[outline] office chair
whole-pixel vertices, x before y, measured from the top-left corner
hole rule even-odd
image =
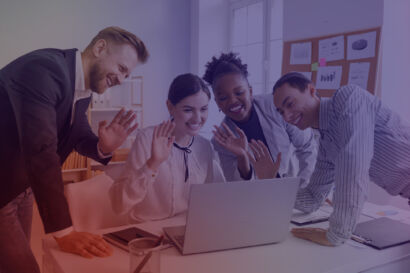
[[[126,215],[116,215],[112,209],[108,193],[109,189],[113,182],[112,178],[106,174],[102,173],[84,181],[68,184],[65,187],[65,193],[68,203],[74,227],[77,231],[89,231],[128,224],[127,217]]]

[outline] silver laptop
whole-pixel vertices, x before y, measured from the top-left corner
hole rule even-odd
[[[186,225],[187,226],[165,227],[164,232],[177,247],[183,255],[245,247],[280,242],[289,234],[289,226],[298,188],[300,182],[299,178],[281,178],[273,179],[223,183],[201,184],[191,185],[190,197]]]

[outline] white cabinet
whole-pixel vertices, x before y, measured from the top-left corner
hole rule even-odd
[[[100,95],[93,92],[91,106],[89,110],[89,119],[91,127],[94,133],[98,136],[98,126],[99,122],[105,120],[109,123],[123,106],[127,110],[133,110],[136,114],[135,122],[137,122],[139,128],[143,128],[143,82],[141,76],[135,76],[124,81],[121,85],[115,86],[109,89],[103,94]],[[130,148],[135,137],[136,132],[134,131],[123,145],[121,148]]]
[[[99,95],[95,93],[92,94],[92,99],[90,107],[88,111],[88,118],[93,132],[98,136],[98,125],[100,121],[106,120],[108,125],[123,106],[127,110],[133,110],[136,114],[135,122],[137,122],[139,128],[143,128],[143,78],[140,76],[134,76],[129,79],[125,80],[121,85],[115,86],[105,91],[104,94]],[[73,151],[64,163],[62,169],[63,180],[73,182],[84,180],[90,178],[95,170],[104,170],[106,167],[95,161],[80,155]],[[126,160],[129,151],[135,138],[136,131],[134,131],[117,151],[114,152],[110,165],[117,165]]]

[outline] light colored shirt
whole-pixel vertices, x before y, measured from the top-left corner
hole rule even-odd
[[[92,95],[92,91],[85,88],[85,78],[82,63],[81,53],[78,49],[76,52],[75,73],[75,83],[74,98],[72,106],[71,119],[70,124],[72,125],[74,118],[76,102],[81,99],[87,98]],[[53,236],[58,238],[66,235],[73,231],[73,227],[71,226],[65,229],[52,233]],[[107,158],[112,156],[112,154],[104,155],[100,150],[97,144],[97,150],[100,158]]]
[[[75,110],[76,102],[79,100],[91,97],[92,93],[91,89],[86,89],[85,86],[85,79],[82,62],[81,52],[77,50],[76,53],[75,79],[75,88],[73,104],[72,109],[71,124],[73,123],[74,119]],[[108,158],[112,156],[112,153],[107,154],[103,154],[99,148],[97,144],[97,149],[99,157],[103,159]]]
[[[75,83],[74,98],[72,106],[71,118],[70,122],[71,126],[74,120],[75,108],[75,106],[76,102],[81,99],[86,98],[91,96],[91,90],[85,88],[84,74],[82,64],[81,54],[77,49],[76,53],[75,70]],[[64,236],[68,234],[72,231],[73,231],[73,227],[71,226],[65,229],[52,233],[53,236],[59,238]],[[98,148],[99,154],[100,152]],[[102,155],[101,153],[100,156]]]
[[[123,172],[118,179],[116,179],[109,192],[113,209],[116,213],[121,214],[127,213],[131,222],[139,222],[153,220],[165,219],[186,211],[188,207],[188,202],[190,185],[225,181],[216,156],[209,141],[199,135],[195,136],[194,140],[190,149],[192,152],[188,154],[187,162],[189,173],[189,177],[185,183],[185,174],[184,151],[172,146],[170,155],[167,160],[160,165],[157,172],[153,172],[146,164],[151,155],[152,138],[154,126],[139,130],[137,134],[136,138],[129,155]]]
[[[76,56],[75,77],[75,87],[74,98],[72,106],[71,125],[74,121],[75,105],[78,100],[91,97],[92,93],[91,89],[86,89],[85,86],[85,80],[82,62],[81,52],[78,49],[76,52]]]
[[[306,212],[311,212],[318,208],[334,185],[333,202],[334,210],[329,220],[330,226],[326,236],[330,242],[337,245],[350,238],[355,226],[368,192],[368,181],[370,180],[386,190],[391,195],[401,195],[406,198],[410,197],[410,126],[402,121],[398,115],[383,105],[379,99],[360,87],[352,85],[342,87],[336,91],[332,98],[322,98],[320,102],[319,129],[321,136],[317,164],[308,186],[298,192],[296,208]]]
[[[254,96],[253,104],[269,149],[272,159],[275,160],[279,152],[281,152],[281,164],[278,172],[281,177],[292,177],[297,176],[301,178],[301,187],[306,186],[313,171],[316,162],[317,150],[317,144],[311,129],[301,130],[294,126],[285,122],[274,106],[272,93],[262,95]],[[243,180],[239,173],[237,165],[237,157],[217,143],[213,137],[212,142],[217,152],[218,152],[222,168],[227,181],[234,181]],[[225,117],[223,122],[225,122],[237,138],[239,136],[234,128],[236,125],[229,117]],[[297,160],[295,165],[291,160],[295,153]]]

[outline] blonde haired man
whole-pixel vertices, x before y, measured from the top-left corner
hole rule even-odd
[[[66,200],[64,194],[61,173],[61,165],[73,149],[104,164],[109,163],[111,153],[120,146],[137,125],[130,126],[135,118],[133,113],[120,111],[110,124],[103,122],[99,123],[98,137],[92,133],[85,114],[90,102],[91,92],[102,93],[108,88],[122,83],[127,78],[138,63],[145,63],[148,57],[148,52],[143,42],[133,34],[118,27],[109,27],[100,31],[82,53],[74,49],[63,50],[57,49],[42,49],[31,52],[18,58],[0,70],[0,111],[2,115],[0,122],[0,129],[3,133],[0,142],[0,242],[0,272],[40,272],[29,245],[30,239],[32,205],[34,194],[46,233],[52,233],[62,250],[78,254],[86,257],[111,255],[111,249],[100,236],[84,232],[76,232],[73,228]]]

